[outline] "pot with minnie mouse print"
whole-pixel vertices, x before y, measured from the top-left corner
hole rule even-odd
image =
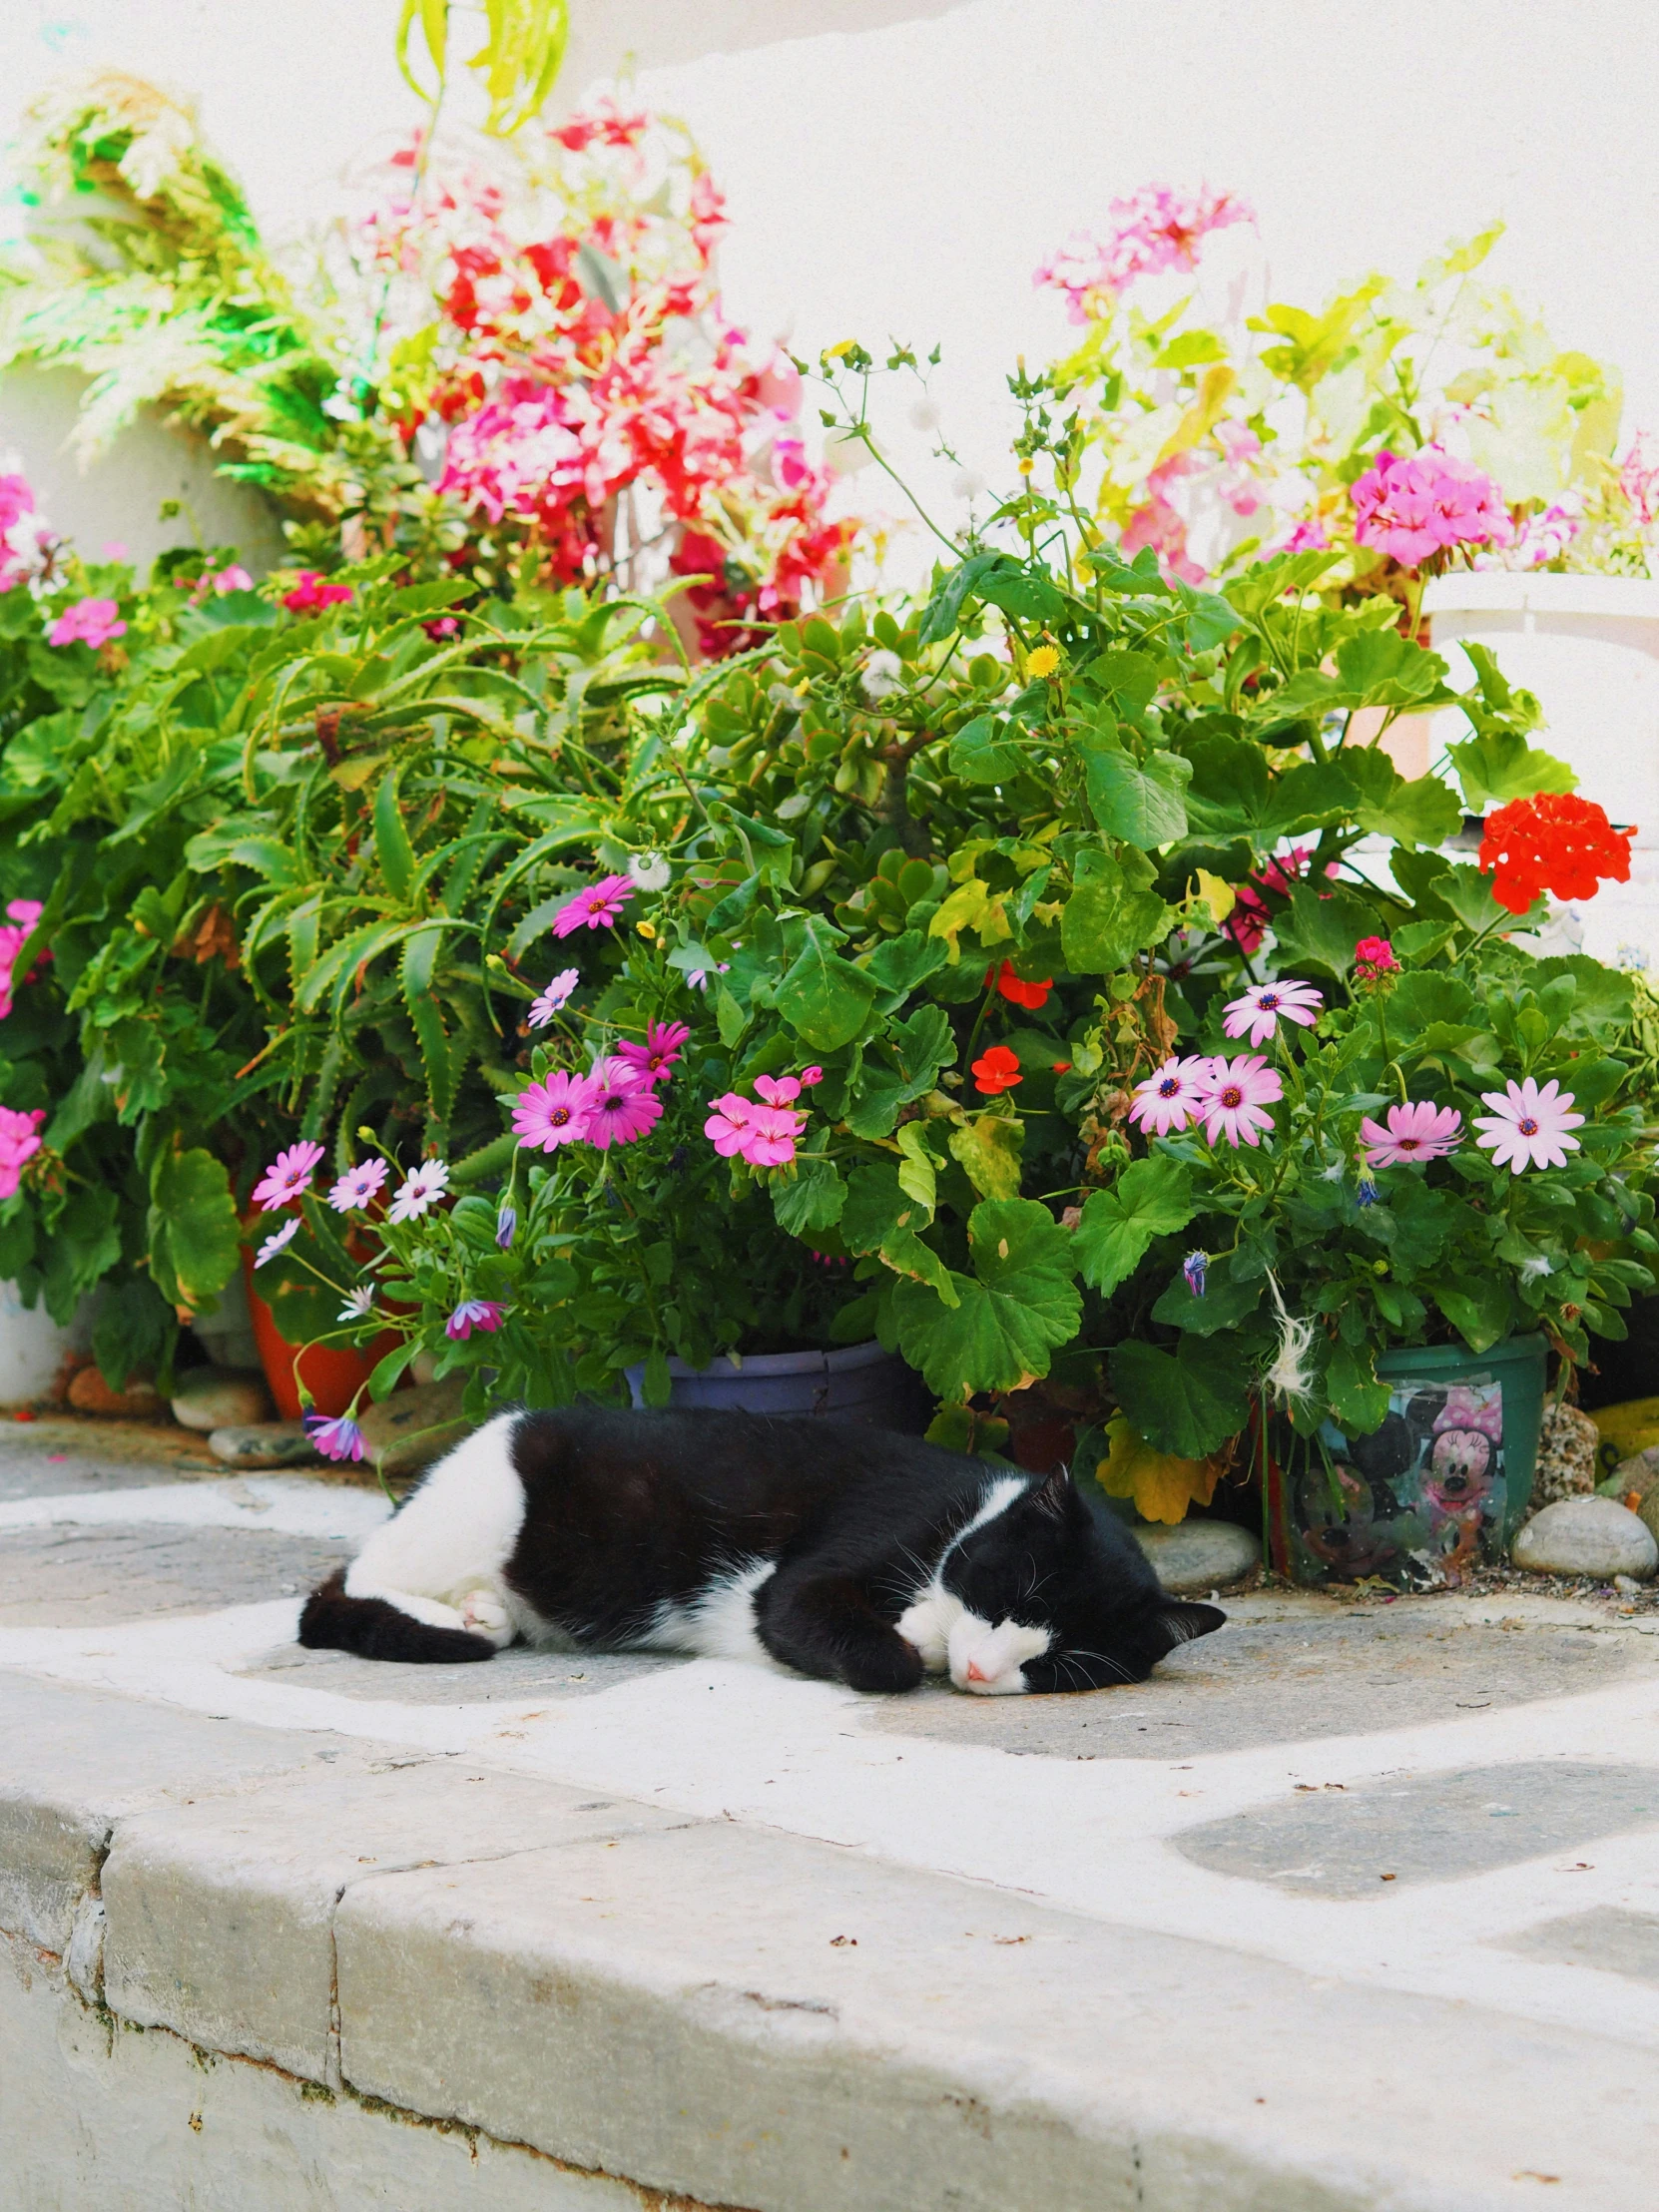
[[[1546,1347],[1541,1335],[1506,1339],[1479,1356],[1456,1344],[1383,1353],[1377,1361],[1377,1377],[1390,1388],[1390,1407],[1377,1430],[1350,1438],[1329,1419],[1310,1437],[1299,1436],[1279,1420],[1260,1424],[1258,1443],[1266,1475],[1270,1542],[1275,1567],[1306,1584],[1378,1579],[1408,1590],[1460,1585],[1478,1566],[1503,1560],[1530,1498],[1542,1416]]]

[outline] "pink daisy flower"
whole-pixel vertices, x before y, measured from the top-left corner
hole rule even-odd
[[[394,1225],[421,1217],[446,1192],[450,1170],[446,1162],[436,1159],[423,1161],[408,1174],[396,1193],[387,1218]]]
[[[1528,1165],[1564,1167],[1568,1151],[1579,1149],[1579,1140],[1566,1133],[1583,1124],[1586,1116],[1572,1112],[1573,1094],[1560,1091],[1554,1079],[1540,1088],[1530,1076],[1523,1083],[1508,1082],[1505,1093],[1482,1093],[1482,1102],[1494,1109],[1490,1116],[1474,1117],[1474,1128],[1486,1132],[1475,1139],[1478,1147],[1492,1151],[1494,1164],[1520,1174]]]
[[[320,1144],[305,1140],[280,1153],[252,1192],[252,1200],[265,1211],[275,1210],[307,1191],[314,1170],[325,1154]]]
[[[552,920],[552,933],[561,939],[583,927],[596,928],[614,923],[623,907],[635,894],[635,886],[626,874],[611,874],[579,893],[562,907]]]
[[[1241,1143],[1258,1146],[1261,1132],[1274,1128],[1273,1117],[1264,1111],[1266,1105],[1283,1097],[1281,1076],[1258,1055],[1243,1054],[1231,1060],[1219,1056],[1210,1063],[1199,1108],[1208,1141],[1213,1146],[1221,1134],[1236,1148]]]
[[[668,1081],[673,1066],[681,1059],[681,1049],[690,1035],[689,1026],[678,1022],[662,1023],[650,1022],[644,1043],[626,1039],[619,1042],[616,1055],[636,1071],[642,1080],[654,1085]]]
[[[360,1461],[364,1455],[364,1440],[360,1427],[348,1414],[329,1418],[313,1411],[303,1414],[303,1422],[313,1447],[319,1454],[333,1461]]]
[[[259,1250],[254,1263],[256,1268],[262,1267],[281,1252],[297,1233],[301,1224],[299,1215],[291,1217],[276,1232],[264,1241]]]
[[[1186,1128],[1190,1122],[1201,1118],[1201,1106],[1211,1062],[1207,1055],[1171,1057],[1135,1088],[1128,1118],[1146,1134],[1163,1136]]]
[[[1251,1044],[1263,1044],[1276,1034],[1281,1018],[1312,1028],[1317,1023],[1324,995],[1311,985],[1293,981],[1276,981],[1249,987],[1240,998],[1227,1003],[1223,1028],[1228,1037],[1239,1037],[1249,1031]]]
[[[594,1096],[594,1086],[590,1079],[559,1070],[542,1081],[532,1083],[513,1101],[512,1126],[521,1147],[553,1152],[562,1145],[586,1139],[588,1115]]]
[[[599,1149],[608,1149],[611,1144],[633,1143],[646,1134],[662,1116],[663,1108],[652,1083],[643,1079],[627,1061],[613,1057],[600,1061],[592,1071],[593,1098],[589,1107],[585,1139]]]
[[[571,996],[579,981],[579,971],[573,966],[554,976],[544,991],[532,1001],[527,1018],[527,1026],[532,1029],[538,1029],[549,1025]]]
[[[482,1333],[493,1333],[502,1326],[505,1309],[498,1301],[465,1300],[458,1305],[445,1324],[445,1334],[452,1341],[466,1341],[474,1329]]]
[[[382,1159],[369,1159],[347,1170],[331,1187],[327,1201],[331,1209],[342,1214],[368,1205],[380,1192],[387,1178],[388,1169]]]
[[[1360,1123],[1368,1167],[1375,1168],[1430,1161],[1454,1150],[1461,1134],[1461,1115],[1456,1109],[1435,1107],[1431,1102],[1409,1102],[1389,1106],[1385,1129],[1368,1116]]]

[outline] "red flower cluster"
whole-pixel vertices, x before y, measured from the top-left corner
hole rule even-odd
[[[849,546],[855,524],[826,518],[831,478],[806,461],[796,421],[800,380],[786,357],[758,348],[722,314],[710,258],[727,223],[722,196],[691,150],[670,148],[666,182],[652,117],[605,108],[572,118],[548,136],[563,155],[557,187],[525,202],[486,177],[461,173],[374,217],[367,230],[375,261],[402,276],[425,273],[437,294],[441,319],[426,346],[430,369],[412,374],[397,401],[406,440],[432,415],[450,426],[439,489],[455,496],[481,529],[507,525],[544,555],[549,583],[570,584],[616,571],[640,547],[667,538],[674,572],[713,578],[687,594],[706,654],[729,654],[746,644],[745,618],[784,619],[799,612],[807,586],[823,591]]]
[[[353,597],[353,587],[326,583],[316,572],[305,570],[299,572],[298,583],[282,597],[282,607],[297,614],[321,612],[331,605],[349,602]]]
[[[1004,960],[999,969],[988,968],[984,977],[987,988],[994,981],[998,993],[1010,1002],[1027,1010],[1037,1010],[1043,1007],[1053,986],[1052,978],[1028,981],[1017,976],[1010,961]]]
[[[1512,913],[1523,913],[1544,890],[1564,900],[1594,897],[1602,879],[1629,881],[1632,831],[1615,830],[1602,807],[1572,795],[1545,794],[1509,803],[1487,819],[1478,855],[1479,868],[1493,871],[1492,896]]]

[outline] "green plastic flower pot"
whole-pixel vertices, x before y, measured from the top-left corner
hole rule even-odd
[[[1300,1581],[1313,1584],[1376,1577],[1409,1588],[1458,1583],[1477,1564],[1502,1558],[1528,1506],[1537,1457],[1545,1382],[1546,1345],[1541,1335],[1507,1339],[1480,1355],[1452,1345],[1403,1349],[1380,1356],[1376,1373],[1390,1389],[1390,1407],[1381,1426],[1368,1436],[1347,1437],[1330,1421],[1313,1439],[1295,1438],[1283,1422],[1269,1422],[1263,1441],[1274,1564]]]

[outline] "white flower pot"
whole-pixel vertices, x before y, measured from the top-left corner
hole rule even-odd
[[[1467,640],[1489,648],[1509,685],[1536,694],[1546,722],[1537,742],[1574,768],[1581,796],[1600,804],[1616,826],[1636,829],[1629,883],[1605,883],[1593,899],[1576,903],[1562,919],[1581,923],[1583,949],[1608,963],[1659,972],[1659,582],[1624,577],[1493,571],[1447,574],[1428,583],[1423,600],[1434,648],[1451,662],[1450,681],[1460,690],[1473,680],[1473,669],[1455,647]],[[1448,712],[1435,718],[1434,750],[1468,734],[1461,715]]]
[[[67,1354],[86,1351],[90,1344],[90,1305],[84,1300],[73,1324],[66,1328],[54,1322],[42,1303],[31,1309],[24,1308],[15,1282],[0,1282],[0,1406],[27,1405],[46,1395],[59,1377]]]

